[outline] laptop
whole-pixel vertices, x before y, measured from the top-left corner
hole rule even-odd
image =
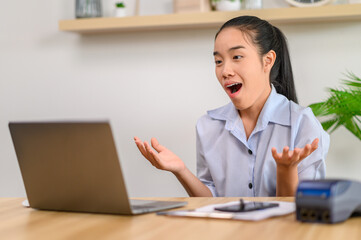
[[[109,122],[10,122],[9,127],[17,157],[30,207],[42,210],[49,210],[131,215],[139,214],[185,206],[188,202],[178,201],[153,201],[129,199]]]

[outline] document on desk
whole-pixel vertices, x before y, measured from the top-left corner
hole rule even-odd
[[[235,213],[227,212],[223,212],[214,209],[217,208],[224,207],[234,205],[240,202],[235,201],[228,203],[208,205],[194,210],[176,211],[163,212],[159,212],[158,215],[174,216],[183,217],[194,217],[207,218],[230,219],[252,221],[257,221],[272,217],[280,216],[289,214],[295,211],[295,203],[293,202],[271,201],[267,203],[277,203],[279,207],[277,207],[245,212],[233,212]],[[244,202],[247,203],[247,201]]]

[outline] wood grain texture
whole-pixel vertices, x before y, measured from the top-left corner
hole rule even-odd
[[[343,239],[352,240],[361,238],[361,218],[352,218],[343,223],[331,225],[321,224],[310,224],[297,222],[294,214],[264,220],[257,222],[230,220],[158,216],[153,213],[135,216],[128,216],[97,214],[43,211],[24,208],[21,204],[23,198],[0,198],[0,239],[7,239],[183,239],[250,239],[254,240],[261,239],[274,240],[283,239],[317,239],[322,240]],[[205,205],[235,201],[240,198],[141,198],[148,199],[171,201],[188,201],[188,205],[180,209],[194,209]],[[267,201],[273,200],[288,201],[293,201],[293,198],[245,198],[246,200]]]

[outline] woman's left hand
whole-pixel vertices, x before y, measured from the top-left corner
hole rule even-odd
[[[277,153],[277,149],[273,147],[271,150],[272,151],[272,155],[276,162],[278,167],[286,167],[284,168],[293,167],[297,167],[298,164],[305,158],[318,148],[319,139],[317,138],[310,144],[306,144],[304,148],[296,148],[292,151],[289,151],[289,147],[288,146],[284,147],[284,148],[282,153]]]

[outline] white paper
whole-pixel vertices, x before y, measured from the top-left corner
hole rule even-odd
[[[230,218],[240,220],[258,221],[264,219],[276,216],[279,216],[289,214],[295,211],[296,207],[294,202],[269,201],[269,203],[277,203],[280,205],[277,207],[267,208],[265,209],[246,212],[239,212],[233,213],[225,212],[214,210],[215,207],[222,207],[232,205],[239,204],[239,201],[235,201],[223,204],[217,204],[209,205],[196,209],[195,208],[195,212],[206,214],[210,215],[219,215],[215,218],[222,218],[223,214],[225,218]],[[250,201],[244,201],[246,203]]]

